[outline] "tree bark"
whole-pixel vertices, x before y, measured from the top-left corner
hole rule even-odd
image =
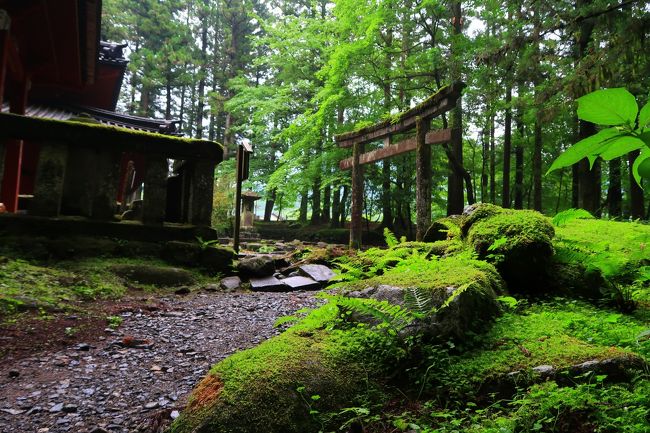
[[[305,223],[307,222],[308,200],[308,190],[306,187],[301,194],[301,198],[299,212],[299,216],[298,221],[301,223]]]
[[[644,207],[644,191],[637,183],[633,176],[632,168],[634,161],[641,151],[637,150],[628,154],[630,189],[630,216],[634,219],[643,219],[645,215]]]
[[[534,129],[534,146],[532,166],[533,172],[533,208],[542,213],[542,136],[542,130],[539,110],[536,114]]]
[[[321,223],[330,223],[331,197],[331,185],[328,184],[323,191],[322,209],[321,216]]]
[[[608,208],[609,218],[620,217],[622,213],[622,196],[621,173],[621,158],[617,158],[609,161],[609,185],[607,195]]]
[[[344,184],[342,197],[339,206],[340,220],[339,227],[345,227],[345,223],[347,219],[347,212],[346,212],[349,193],[349,186]]]
[[[502,207],[506,208],[510,208],[510,177],[511,155],[512,125],[512,111],[511,107],[512,95],[512,86],[508,82],[506,89],[506,94],[505,98],[506,106],[504,123],[504,137],[503,160],[503,174],[502,197]]]
[[[265,222],[270,222],[272,217],[272,213],[275,203],[277,193],[277,189],[273,188],[268,196],[265,204],[264,219]]]
[[[330,227],[333,228],[339,227],[340,223],[340,187],[335,186],[332,191],[332,214],[330,222]]]
[[[312,201],[312,208],[311,225],[316,225],[320,224],[321,220],[321,177],[317,176],[314,180],[313,188]]]
[[[590,170],[588,159],[583,159],[579,164],[579,185],[580,199],[579,203],[582,208],[590,212],[595,216],[600,217],[601,211],[601,165],[598,159]],[[578,139],[581,140],[596,133],[595,124],[580,120],[579,125],[579,135]]]
[[[523,202],[524,188],[523,184],[524,178],[524,151],[525,129],[523,121],[523,107],[519,103],[516,113],[515,121],[518,133],[518,139],[515,148],[515,173],[514,196],[514,209],[523,209]],[[518,89],[518,94],[523,96],[523,86],[519,82]]]
[[[451,77],[452,81],[457,81],[461,79],[461,55],[458,42],[456,40],[462,35],[462,9],[460,1],[455,1],[451,3],[452,20],[453,28],[452,32],[451,63]],[[463,181],[462,175],[455,170],[450,162],[449,166],[448,183],[447,208],[447,215],[461,214],[464,206]],[[459,98],[456,106],[451,113],[451,128],[462,131],[463,122],[462,98]],[[462,166],[463,162],[462,134],[454,134],[451,144],[451,152],[458,163]]]
[[[490,203],[496,204],[496,162],[495,139],[495,115],[492,113],[490,116],[490,137],[489,152],[490,168],[489,172],[490,182]]]

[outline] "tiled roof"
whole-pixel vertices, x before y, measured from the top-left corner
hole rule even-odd
[[[48,104],[31,104],[27,107],[25,115],[31,117],[36,117],[67,121],[75,118],[84,117],[89,117],[93,118],[102,124],[136,130],[173,135],[182,135],[177,130],[176,126],[179,121],[175,120],[165,120],[148,118],[117,113],[111,111],[88,107],[57,106]],[[4,103],[2,107],[2,112],[9,112],[9,103]]]

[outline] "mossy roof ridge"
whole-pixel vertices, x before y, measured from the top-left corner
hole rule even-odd
[[[202,157],[221,160],[224,146],[216,142],[204,140],[167,135],[107,125],[76,121],[69,121],[22,116],[9,113],[0,113],[0,137],[6,138],[38,140],[43,141],[58,141],[80,145],[119,148],[142,147],[134,150],[156,153],[157,147],[164,147],[170,157],[176,156]]]
[[[416,106],[405,111],[392,115],[388,118],[372,125],[366,126],[347,132],[336,135],[335,138],[336,142],[347,140],[356,136],[375,131],[418,115],[431,106],[439,102],[446,97],[451,96],[462,91],[467,85],[462,82],[456,82],[452,84],[444,86],[435,93]]]

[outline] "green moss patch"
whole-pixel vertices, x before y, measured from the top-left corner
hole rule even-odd
[[[111,271],[111,266],[150,267],[166,267],[162,261],[151,259],[92,258],[49,263],[32,262],[15,258],[0,257],[0,317],[9,317],[17,313],[33,311],[42,312],[79,308],[79,303],[101,299],[117,299],[125,295],[132,285]],[[206,281],[206,277],[197,272],[190,272],[197,285]],[[138,289],[157,290],[156,286],[138,285]]]
[[[550,365],[556,370],[562,370],[587,361],[633,356],[646,357],[650,356],[650,341],[639,339],[640,334],[648,328],[646,323],[612,311],[602,310],[577,301],[560,301],[550,304],[541,304],[530,307],[522,313],[509,313],[498,319],[490,331],[477,337],[465,353],[449,356],[439,372],[440,386],[447,392],[452,389],[459,395],[465,393],[470,395],[478,390],[482,384],[509,373],[519,371],[525,372],[541,365]]]
[[[347,290],[358,290],[379,285],[387,285],[405,288],[414,287],[435,292],[451,287],[459,287],[469,284],[476,284],[482,287],[486,287],[497,292],[502,291],[502,281],[493,266],[485,262],[466,258],[461,256],[452,256],[439,259],[414,258],[397,264],[394,268],[388,269],[381,275],[366,279],[346,283],[339,285]]]
[[[381,393],[376,382],[379,374],[386,371],[378,366],[392,365],[388,360],[394,352],[376,350],[384,339],[382,335],[362,325],[345,330],[331,328],[339,313],[338,308],[331,303],[313,312],[308,318],[282,335],[267,341],[255,348],[238,353],[215,365],[208,375],[190,397],[188,408],[172,427],[171,432],[249,432],[253,431],[276,432],[296,432],[319,431],[325,421],[319,414],[337,410],[352,404],[364,404]]]
[[[548,218],[535,211],[518,210],[520,211],[504,210],[474,222],[469,229],[467,236],[467,243],[476,252],[480,258],[494,263],[501,274],[508,284],[510,290],[533,292],[543,288],[541,284],[535,284],[542,281],[553,254],[552,240],[554,235],[554,229]],[[479,213],[480,209],[471,217]]]

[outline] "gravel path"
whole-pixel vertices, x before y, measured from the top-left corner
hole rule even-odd
[[[293,292],[289,293],[257,293],[203,294],[162,299],[167,306],[166,310],[146,314],[139,312],[123,313],[124,322],[115,332],[107,331],[96,339],[58,351],[45,352],[17,361],[6,359],[0,366],[0,433],[116,432],[159,431],[182,407],[189,392],[213,364],[239,350],[254,346],[280,331],[272,326],[277,318],[316,304],[313,292]]]

